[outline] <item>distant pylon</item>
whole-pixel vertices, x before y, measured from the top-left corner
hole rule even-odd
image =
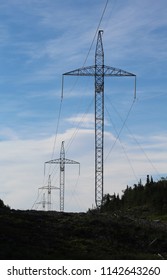
[[[56,159],[45,162],[45,164],[59,164],[60,166],[60,211],[63,212],[64,210],[64,202],[65,186],[65,165],[68,164],[79,164],[80,166],[80,163],[76,161],[68,159],[65,158],[65,152],[64,145],[64,141],[62,141],[60,153],[60,158],[58,159]]]
[[[45,210],[45,206],[46,202],[45,197],[45,193],[43,193],[43,197],[42,204],[43,210]]]
[[[38,204],[42,204],[42,208],[45,212],[46,208],[45,208],[47,203],[45,197],[45,193],[43,193],[42,200],[42,201],[35,203]]]
[[[47,207],[48,205],[47,210],[50,211],[51,209],[52,200],[51,199],[51,194],[53,189],[60,189],[57,187],[55,187],[51,185],[51,175],[49,175],[48,180],[48,184],[49,185],[38,188],[42,190],[47,190],[47,199],[46,201],[45,194],[44,192],[43,195],[43,200],[40,202],[36,204],[42,204],[43,210],[47,209],[44,207],[47,205]]]
[[[95,55],[95,65],[81,68],[65,73],[62,75],[79,76],[95,76],[95,197],[96,207],[100,207],[103,197],[103,162],[104,130],[104,77],[115,76],[113,77],[131,76],[135,76],[135,86],[136,84],[136,75],[117,68],[110,67],[104,65],[104,55],[102,39],[103,30],[99,30],[97,40]]]

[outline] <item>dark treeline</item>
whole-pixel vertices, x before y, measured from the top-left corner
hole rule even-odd
[[[8,205],[6,206],[3,201],[4,200],[0,199],[0,210],[3,210],[1,209],[5,210],[9,210],[10,208]]]
[[[140,211],[163,215],[167,213],[167,178],[161,178],[161,180],[154,182],[153,178],[148,175],[147,174],[146,182],[143,186],[141,179],[138,184],[134,184],[133,188],[128,186],[127,187],[123,192],[123,194],[120,198],[120,196],[115,194],[113,195],[107,194],[104,196],[103,203],[101,207],[101,211],[107,212],[114,211],[124,211],[131,210],[140,209]]]

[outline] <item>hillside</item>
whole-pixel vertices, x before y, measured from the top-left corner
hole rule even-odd
[[[147,176],[146,184],[144,185],[140,182],[132,187],[127,186],[121,198],[117,195],[105,195],[101,209],[90,210],[86,213],[64,213],[53,211],[49,212],[39,211],[30,211],[12,210],[8,207],[0,199],[0,259],[84,259],[167,259],[167,180],[163,178],[162,180],[155,182]]]
[[[49,212],[9,210],[0,212],[0,259],[89,259],[167,259],[167,240],[166,236],[167,228],[167,223],[158,223],[132,219],[124,216],[119,216],[103,213],[69,213]]]

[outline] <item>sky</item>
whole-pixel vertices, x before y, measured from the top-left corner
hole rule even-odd
[[[66,158],[80,162],[80,175],[78,165],[66,165],[65,174],[65,211],[70,212],[86,211],[95,206],[94,183],[94,77],[74,77],[66,76],[63,85],[63,97],[61,101],[62,87],[62,74],[82,67],[94,65],[94,60],[97,35],[97,28],[103,29],[103,44],[105,56],[105,65],[115,67],[133,73],[137,76],[137,88],[136,97],[134,101],[134,79],[129,77],[115,77],[105,78],[105,90],[104,95],[105,103],[104,160],[104,193],[115,193],[121,195],[127,185],[132,186],[141,180],[145,184],[147,174],[153,175],[154,181],[167,176],[167,116],[166,112],[167,96],[167,81],[166,77],[167,69],[167,0],[149,0],[145,1],[133,0],[63,0],[0,0],[0,158],[0,198],[13,209],[41,209],[42,194],[41,187],[48,185],[48,178],[50,174],[52,186],[59,187],[59,166],[47,164],[44,174],[44,162],[59,158],[61,144],[64,140]],[[52,210],[59,210],[59,190],[52,190]],[[106,3],[106,10],[103,14]]]

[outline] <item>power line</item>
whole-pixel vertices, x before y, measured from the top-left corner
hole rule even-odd
[[[108,5],[109,0],[107,0],[105,4],[104,8],[102,12],[102,15],[101,16],[95,32],[93,39],[90,46],[88,50],[88,52],[83,63],[82,67],[84,67],[86,63],[89,56],[91,50],[93,46],[94,42],[96,38],[96,36],[100,27],[102,21]],[[76,85],[79,78],[79,76],[78,76],[75,81],[70,91],[71,92],[72,92]]]
[[[122,117],[121,116],[115,107],[110,101],[109,98],[108,100],[110,103],[112,107],[118,115],[120,119],[121,119],[124,124],[123,126],[126,127],[127,130],[132,137],[133,139],[136,143],[145,156],[145,157],[150,164],[154,170],[158,175],[160,178],[160,175],[157,169],[154,165],[150,159],[142,146],[133,134],[129,127],[128,127],[126,123],[128,122],[123,121]],[[131,111],[134,104],[132,103],[130,110],[129,110],[128,114],[129,116],[130,112]],[[112,146],[109,153],[110,153],[113,148],[113,146]],[[117,143],[114,143],[114,147],[115,145]],[[117,138],[116,140],[118,140]],[[120,137],[120,134],[119,135]]]
[[[56,130],[54,141],[53,147],[51,155],[51,160],[52,160],[54,156],[55,150],[57,139],[58,132],[60,120],[62,108],[63,95],[61,93],[61,98],[59,106],[58,116]],[[49,166],[48,174],[50,174],[50,170],[51,166]],[[45,179],[45,173],[44,175],[44,181]]]
[[[66,151],[67,150],[68,152],[68,150],[75,138],[80,129],[82,122],[83,124],[84,119],[88,113],[90,109],[91,105],[92,106],[94,99],[93,97],[90,103],[89,103],[79,122],[69,141],[67,145]]]
[[[136,180],[138,180],[138,178],[133,167],[133,166],[127,153],[124,146],[123,146],[122,142],[120,138],[120,136],[112,120],[109,112],[106,106],[105,105],[105,109],[108,114],[109,117],[113,127],[117,136],[116,140],[119,140],[121,147],[126,157],[130,167],[131,167],[132,172]],[[114,141],[114,145],[116,144]],[[113,145],[112,148],[113,150]],[[109,157],[109,154],[108,155]],[[106,159],[105,160],[106,162]]]
[[[102,21],[108,5],[109,0],[107,0],[104,7],[102,14],[96,29],[93,39],[87,54],[82,67],[84,67],[87,61],[89,55],[92,48],[97,34],[99,29],[100,29],[100,26]]]
[[[125,127],[126,123],[131,112],[135,102],[135,98],[132,103],[125,119],[123,122],[123,123],[120,129],[114,142],[107,155],[105,158],[106,161],[109,156],[115,145],[119,139],[124,127]]]

